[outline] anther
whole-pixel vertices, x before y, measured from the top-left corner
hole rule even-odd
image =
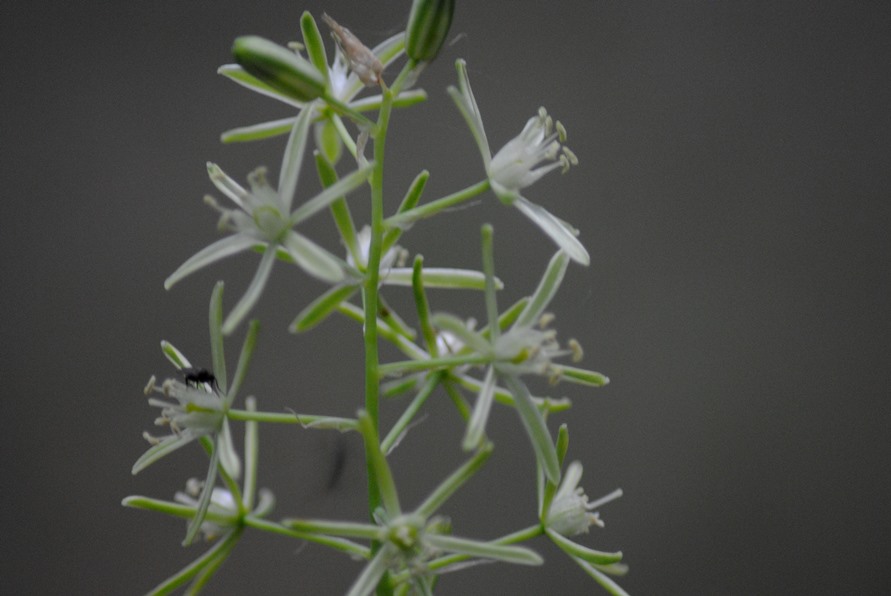
[[[551,324],[556,318],[555,314],[548,312],[544,312],[540,317],[538,323],[539,328],[543,330]]]

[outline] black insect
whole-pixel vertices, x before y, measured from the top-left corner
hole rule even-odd
[[[205,368],[197,368],[187,367],[180,370],[184,377],[185,384],[189,386],[193,385],[197,388],[199,384],[209,384],[214,391],[218,391],[219,388],[215,376]]]

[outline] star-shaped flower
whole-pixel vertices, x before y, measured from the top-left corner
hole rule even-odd
[[[568,466],[559,486],[545,478],[540,467],[538,477],[538,499],[541,528],[550,539],[589,575],[614,596],[628,596],[608,575],[624,575],[628,569],[622,562],[622,551],[610,552],[595,550],[572,541],[569,537],[587,533],[591,525],[603,526],[596,509],[622,496],[622,491],[618,489],[593,502],[589,501],[584,489],[579,486],[583,470],[581,462],[574,461]],[[556,448],[561,466],[568,447],[568,429],[564,424],[559,430]]]
[[[472,365],[485,367],[484,379],[480,382],[478,396],[469,421],[463,443],[465,450],[477,449],[484,441],[486,425],[495,397],[506,393],[497,383],[503,383],[520,417],[532,444],[538,462],[550,481],[559,482],[560,470],[555,450],[540,407],[521,377],[532,374],[545,377],[552,382],[563,380],[591,386],[604,386],[609,380],[602,374],[558,363],[555,359],[570,354],[576,359],[582,355],[577,342],[570,341],[565,349],[557,343],[555,332],[546,327],[552,318],[544,312],[559,288],[569,263],[569,256],[559,250],[552,259],[536,290],[520,310],[514,311],[506,321],[499,315],[497,306],[492,247],[492,227],[486,224],[483,228],[483,271],[486,279],[485,296],[488,326],[479,332],[454,315],[442,313],[433,315],[430,320],[433,326],[459,339],[457,353],[445,356],[384,364],[380,368],[382,374],[401,374],[420,371],[450,370],[454,378],[466,385],[460,366]]]
[[[441,555],[452,553],[475,559],[490,560],[527,565],[538,565],[542,563],[541,557],[531,550],[523,547],[450,536],[450,525],[446,519],[433,514],[488,460],[492,450],[491,445],[485,445],[468,461],[441,483],[413,512],[407,513],[402,511],[392,474],[368,414],[360,411],[358,419],[371,469],[380,492],[382,505],[374,512],[375,523],[347,522],[295,519],[285,519],[282,523],[293,530],[308,534],[349,537],[374,541],[380,545],[350,589],[349,596],[365,596],[372,593],[387,571],[391,572],[391,585],[407,584],[420,593],[430,593],[437,574],[446,570],[436,566],[433,560]]]
[[[241,473],[241,462],[233,444],[227,414],[244,379],[253,350],[258,328],[256,322],[250,326],[231,386],[227,382],[222,333],[222,282],[218,282],[213,293],[210,304],[210,331],[213,360],[213,374],[205,373],[206,382],[192,383],[187,375],[185,382],[170,378],[157,387],[153,376],[146,388],[146,393],[160,393],[165,399],[149,398],[150,405],[161,408],[161,416],[156,419],[156,425],[168,427],[172,433],[163,437],[155,437],[147,433],[143,436],[153,445],[133,464],[132,473],[136,474],[158,460],[196,440],[201,440],[210,451],[210,462],[198,508],[187,533],[185,544],[190,544],[198,532],[211,501],[211,492],[220,466],[229,477],[238,478]],[[188,359],[172,345],[166,341],[161,343],[163,353],[179,371],[195,371]]]
[[[465,119],[480,150],[492,189],[502,202],[515,207],[540,228],[575,261],[585,265],[589,264],[590,258],[585,248],[577,239],[577,230],[542,207],[521,196],[520,191],[534,183],[550,171],[559,168],[565,172],[572,165],[577,164],[577,158],[564,144],[566,136],[565,130],[559,122],[555,124],[544,108],[540,108],[538,114],[529,120],[519,135],[510,141],[493,156],[485,133],[481,114],[471,88],[465,62],[458,59],[456,66],[459,75],[458,88],[450,87],[449,92]]]
[[[277,257],[295,263],[311,275],[330,283],[337,283],[343,280],[347,266],[343,261],[292,228],[318,212],[364,183],[371,171],[373,162],[346,176],[294,210],[291,207],[297,186],[300,168],[307,140],[312,113],[311,108],[302,112],[295,121],[282,163],[277,191],[268,184],[265,169],[257,169],[249,177],[249,190],[242,187],[214,164],[208,164],[209,176],[214,185],[235,204],[235,208],[222,208],[211,197],[206,201],[221,213],[220,228],[232,234],[197,252],[165,280],[165,288],[169,288],[186,276],[223,258],[249,250],[261,250],[263,254],[255,276],[242,298],[229,314],[223,327],[224,334],[231,333],[259,299]]]
[[[268,489],[261,489],[258,494],[256,487],[258,459],[259,425],[256,420],[248,420],[245,427],[245,470],[243,487],[239,487],[234,478],[223,467],[221,474],[227,488],[214,485],[216,476],[203,481],[192,477],[186,484],[186,490],[177,492],[172,502],[140,496],[129,496],[122,501],[125,506],[156,511],[190,520],[187,541],[199,531],[207,542],[214,542],[213,546],[194,561],[158,585],[150,593],[155,594],[168,593],[191,580],[187,593],[197,593],[209,580],[231,553],[248,523],[264,523],[262,519],[272,511],[275,501],[273,494]],[[249,397],[245,400],[247,412],[256,412],[255,398]]]

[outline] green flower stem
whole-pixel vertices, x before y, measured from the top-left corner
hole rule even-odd
[[[527,541],[542,535],[544,531],[541,525],[534,525],[489,542],[496,545],[505,545],[514,544]],[[466,554],[452,554],[432,560],[428,563],[427,567],[431,571],[442,569],[450,565],[464,561],[472,557]],[[402,577],[398,575],[393,578],[397,581]]]
[[[487,315],[487,319],[489,323],[489,339],[493,344],[498,339],[500,332],[498,321],[498,314],[494,276],[493,227],[489,224],[485,224],[482,228],[482,243],[483,269],[486,281],[485,294],[485,302]]]
[[[251,421],[267,423],[299,424],[306,427],[323,428],[337,428],[343,430],[351,430],[357,428],[357,420],[350,418],[336,417],[320,415],[313,415],[294,413],[284,413],[260,412],[236,409],[230,409],[227,415],[230,420],[243,421]]]
[[[436,334],[430,322],[430,315],[429,304],[424,289],[422,277],[423,269],[423,256],[417,255],[413,264],[412,286],[420,327],[428,350],[433,358],[439,356],[436,341]]]
[[[400,94],[404,85],[415,68],[418,64],[417,61],[409,57],[405,65],[400,73],[391,85],[392,93],[394,97]]]
[[[149,592],[150,595],[168,594],[184,584],[197,575],[210,565],[218,564],[228,556],[240,536],[240,532],[236,530],[224,539],[219,541],[210,549],[184,568],[158,585]]]
[[[219,569],[234,549],[242,532],[241,528],[237,528],[232,532],[226,536],[220,549],[214,552],[214,554],[199,571],[190,585],[187,591],[188,594],[199,594],[205,586]]]
[[[444,388],[458,410],[462,418],[465,423],[469,420],[473,409],[451,379],[451,375],[449,375],[450,379],[443,383]]]
[[[249,515],[244,518],[244,525],[255,529],[293,538],[317,543],[351,555],[367,559],[372,555],[370,549],[347,539],[291,529],[279,524]]]
[[[428,517],[434,514],[445,501],[479,470],[492,454],[493,446],[490,442],[483,445],[474,456],[442,482],[432,494],[416,509],[416,513]]]
[[[240,488],[237,482],[225,471],[224,466],[220,465],[218,470],[219,474],[232,496],[235,503],[237,504],[239,516],[244,516],[248,511],[245,505],[244,499]]]
[[[345,197],[339,197],[329,205],[329,209],[342,239],[355,263],[361,263],[360,252],[354,223]],[[315,156],[317,170],[320,180],[325,188],[332,186],[338,181],[337,173],[333,165],[319,152]]]
[[[342,119],[338,116],[334,114],[332,120],[337,131],[346,148],[355,159],[357,155],[357,148],[355,142],[344,124]]]
[[[365,409],[372,429],[377,437],[379,425],[379,400],[380,384],[378,338],[377,326],[378,322],[380,267],[382,252],[383,230],[383,172],[386,139],[393,96],[382,81],[383,99],[376,132],[374,136],[374,165],[371,176],[371,237],[369,250],[367,275],[363,290],[365,365]],[[373,455],[366,446],[366,463],[368,482],[368,495],[369,517],[381,504],[381,496],[373,463]]]
[[[154,511],[185,519],[192,519],[196,510],[195,506],[163,500],[140,496],[129,496],[122,500],[122,506]],[[216,513],[210,510],[204,519],[225,526],[231,525],[234,520],[234,516]]]
[[[352,119],[361,126],[366,127],[371,131],[375,130],[376,126],[373,122],[363,115],[337,99],[327,94],[323,96],[324,101],[339,115],[348,117]],[[392,100],[388,103],[392,104]]]
[[[428,377],[424,385],[381,443],[381,450],[385,455],[395,446],[405,433],[409,424],[414,417],[439,383],[441,379],[442,372]]]
[[[240,512],[242,516],[246,515],[254,506],[259,458],[259,423],[255,421],[247,421],[245,425],[245,448],[244,452],[245,460],[244,492],[243,497],[239,502],[242,509]],[[245,401],[246,407],[249,412],[256,412],[256,398],[248,397]]]
[[[315,520],[291,518],[282,521],[284,525],[295,531],[314,534],[324,534],[332,536],[347,536],[353,538],[372,540],[377,539],[381,532],[381,528],[377,525],[365,523],[324,520]]]
[[[465,365],[486,364],[491,361],[491,356],[476,354],[472,354],[465,356],[456,356],[403,361],[385,364],[379,367],[379,372],[382,376],[392,374],[442,369]]]
[[[443,210],[457,205],[473,198],[485,192],[491,188],[488,178],[476,184],[421,206],[396,214],[383,222],[389,227],[396,227],[409,225],[421,219],[433,216]]]
[[[400,334],[386,323],[378,318],[377,329],[379,337],[390,342],[408,356],[414,359],[423,359],[427,357],[427,354],[415,344],[404,336]],[[365,317],[364,312],[350,303],[343,302],[335,307],[340,313],[357,322],[364,323]]]

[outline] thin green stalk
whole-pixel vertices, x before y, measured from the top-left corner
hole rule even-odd
[[[492,544],[501,545],[515,544],[529,540],[541,535],[545,532],[541,525],[535,525],[491,541]],[[433,572],[437,570],[446,568],[450,565],[470,559],[471,557],[466,554],[453,554],[434,559],[428,563],[427,567],[429,571]],[[399,581],[406,572],[394,577],[394,581]]]
[[[445,209],[450,208],[477,196],[490,189],[490,183],[487,179],[471,186],[421,206],[399,213],[387,219],[385,223],[392,227],[404,226],[434,215]]]
[[[394,362],[379,366],[378,372],[383,375],[424,371],[448,368],[466,365],[480,365],[488,363],[492,360],[492,356],[476,354],[472,354],[464,356],[452,356],[437,358],[430,358],[422,360],[411,360]]]
[[[365,408],[375,433],[379,430],[379,387],[380,375],[379,371],[378,334],[377,329],[379,300],[378,293],[383,234],[383,186],[385,147],[393,96],[382,81],[383,100],[374,137],[374,165],[371,177],[371,237],[369,250],[367,274],[363,290],[365,363]],[[381,496],[370,453],[366,453],[366,463],[368,479],[368,503],[370,517],[381,504]]]
[[[357,425],[357,420],[350,418],[335,417],[320,415],[313,415],[294,413],[285,413],[259,412],[237,409],[230,409],[226,415],[230,420],[245,421],[252,421],[266,423],[274,423],[297,424],[308,427],[327,428],[337,427],[343,430],[355,429]]]
[[[415,397],[412,402],[392,428],[381,444],[381,450],[386,455],[398,442],[403,436],[412,420],[417,413],[439,383],[441,378],[441,373],[429,376],[426,381],[425,384]]]
[[[294,530],[273,522],[272,522],[249,515],[243,518],[244,526],[293,538],[318,543],[351,555],[366,559],[370,558],[371,554],[369,549],[348,539]]]

